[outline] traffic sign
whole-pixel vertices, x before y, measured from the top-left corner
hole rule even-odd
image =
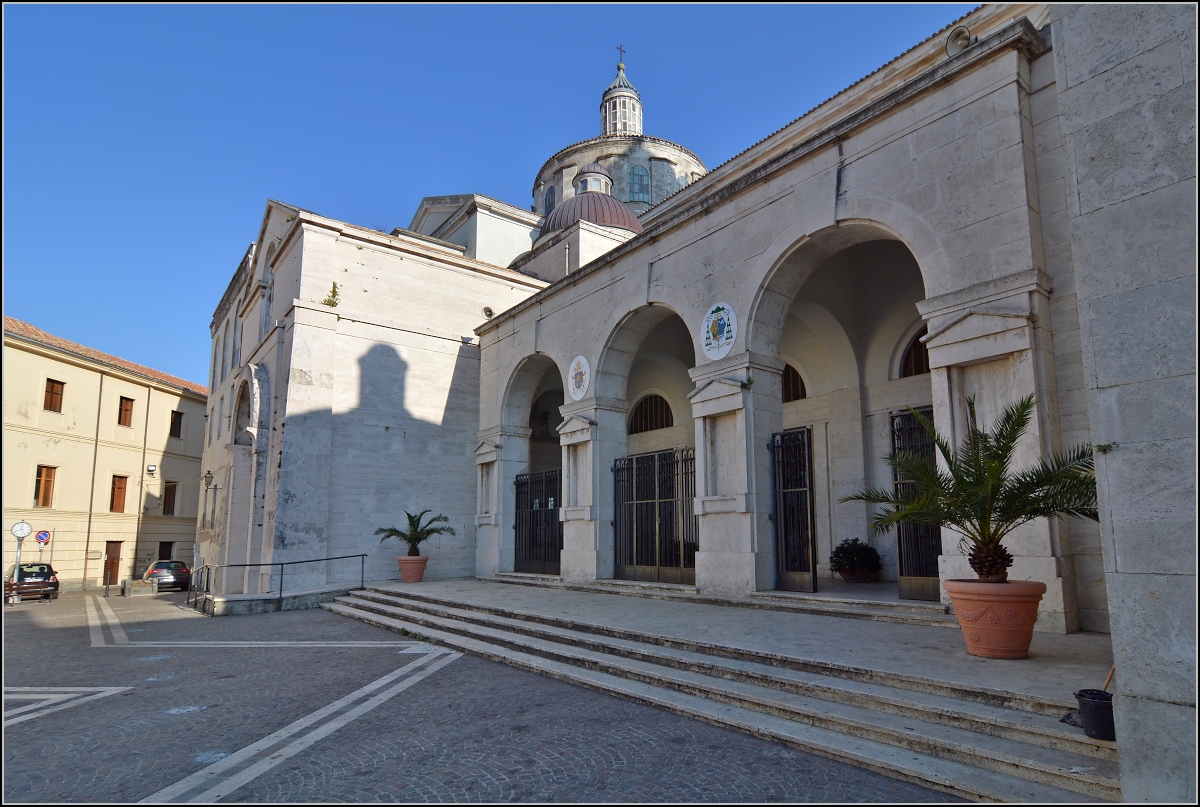
[[[40,544],[44,546],[46,544],[51,540],[51,535],[49,531],[38,531],[34,539]]]

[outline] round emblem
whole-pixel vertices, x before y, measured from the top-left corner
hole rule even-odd
[[[571,398],[577,401],[582,399],[587,392],[590,382],[590,366],[586,358],[581,355],[572,360],[568,374],[568,390]]]
[[[732,307],[724,303],[717,303],[710,308],[703,321],[701,339],[703,350],[707,357],[714,360],[722,358],[729,354],[737,334],[737,324],[735,312]]]

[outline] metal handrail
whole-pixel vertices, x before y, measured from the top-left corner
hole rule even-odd
[[[365,588],[365,559],[368,554],[356,554],[352,555],[294,561],[241,564],[204,564],[197,569],[191,580],[186,605],[193,605],[199,602],[200,594],[210,594],[211,574],[219,569],[259,567],[267,566],[272,567],[279,567],[279,586],[278,601],[282,603],[284,588],[283,566],[311,563],[325,562],[358,557],[360,561],[360,588]],[[197,585],[198,580],[202,580],[201,585]],[[193,592],[197,595],[194,599]]]

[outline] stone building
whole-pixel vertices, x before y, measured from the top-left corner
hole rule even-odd
[[[138,576],[156,559],[177,559],[193,563],[206,394],[204,387],[52,335],[23,321],[4,317],[4,556],[10,565],[15,559],[17,541],[6,528],[22,520],[51,537],[43,546],[32,535],[23,542],[22,563],[42,561],[53,565],[63,590],[93,587]]]
[[[426,198],[408,231],[376,234],[272,202],[258,243],[276,251],[264,259],[251,250],[214,320],[214,373],[240,317],[267,323],[232,379],[214,383],[213,412],[247,412],[204,460],[221,464],[238,526],[215,558],[321,557],[372,551],[372,570],[386,571],[369,532],[405,504],[451,514],[460,536],[429,554],[435,575],[550,574],[576,583],[622,577],[723,594],[820,589],[831,548],[844,538],[870,539],[899,598],[941,600],[943,580],[971,575],[954,534],[925,530],[870,537],[868,507],[838,501],[854,489],[897,484],[881,457],[894,447],[920,447],[908,407],[926,411],[956,443],[972,396],[984,422],[1027,393],[1036,395],[1036,416],[1019,453],[1024,462],[1076,443],[1096,444],[1102,522],[1031,521],[1009,539],[1014,578],[1045,582],[1039,630],[1110,632],[1121,677],[1116,705],[1124,794],[1129,801],[1195,797],[1195,10],[1189,6],[983,6],[710,172],[685,149],[641,136],[641,100],[620,69],[602,99],[602,136],[557,152],[536,175],[533,214],[476,196]],[[649,201],[632,196],[634,168],[651,175]],[[397,347],[399,338],[429,345],[430,362]],[[403,426],[414,426],[420,470],[399,466],[414,453]],[[478,433],[464,442],[466,410],[477,402]],[[652,149],[668,147],[669,172],[655,175]],[[254,311],[275,282],[275,308],[265,319]],[[337,308],[320,302],[341,277],[346,286]],[[476,512],[463,513],[458,493],[469,479]],[[319,261],[304,257],[302,243],[321,244]],[[424,290],[419,312],[402,306]]]

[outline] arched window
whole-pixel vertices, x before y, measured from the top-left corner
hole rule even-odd
[[[901,366],[900,378],[905,378],[929,373],[930,369],[928,351],[926,346],[920,339],[928,333],[927,325],[916,334],[905,353]]]
[[[661,396],[653,394],[640,400],[635,406],[629,418],[627,433],[631,435],[673,426],[673,416],[669,403]]]
[[[783,402],[786,403],[804,399],[807,397],[805,385],[798,371],[790,365],[786,365],[782,376]]]
[[[635,165],[630,168],[630,186],[629,201],[634,202],[650,202],[650,178],[648,170],[643,166]]]
[[[556,204],[556,197],[555,188],[552,186],[546,190],[544,201],[544,216],[549,216]]]

